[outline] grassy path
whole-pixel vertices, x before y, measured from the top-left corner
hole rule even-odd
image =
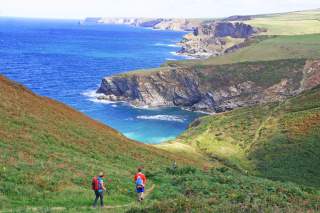
[[[27,208],[12,210],[1,210],[0,213],[19,212],[19,211],[24,212],[43,212],[43,208],[47,208],[48,211],[45,212],[59,212],[64,211],[69,209],[65,207],[26,207]],[[137,205],[137,202],[131,202],[131,203],[120,205],[116,205],[110,206],[108,205],[103,208],[103,209],[97,208],[97,210],[103,211],[104,209],[106,210],[107,210],[129,207],[136,205]],[[145,193],[144,196],[146,198],[154,191],[155,185],[154,183]],[[83,207],[78,207],[82,209],[87,209],[91,207],[87,206],[81,206]]]
[[[286,102],[280,102],[270,113],[264,121],[262,121],[262,122],[258,128],[256,129],[254,137],[251,143],[247,149],[245,150],[247,151],[251,150],[255,145],[259,139],[261,135],[262,131],[268,123],[274,116],[274,113],[280,109],[280,107]]]

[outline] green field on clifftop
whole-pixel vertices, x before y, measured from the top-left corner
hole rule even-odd
[[[267,30],[264,34],[271,35],[296,35],[311,34],[315,34],[320,33],[320,9],[315,10],[299,11],[293,12],[276,14],[264,15],[258,15],[253,17],[252,20],[246,21],[244,22],[251,25],[256,27],[263,28]]]

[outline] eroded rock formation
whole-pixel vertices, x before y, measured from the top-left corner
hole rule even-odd
[[[278,101],[297,94],[320,83],[320,60],[301,60],[286,60],[262,62],[251,62],[235,64],[208,66],[178,67],[164,67],[159,70],[147,72],[135,73],[130,73],[104,78],[97,92],[102,96],[98,98],[114,101],[124,101],[136,106],[147,106],[151,107],[168,106],[176,106],[193,110],[198,110],[210,112],[220,112],[230,110],[238,107],[256,105],[254,104]]]

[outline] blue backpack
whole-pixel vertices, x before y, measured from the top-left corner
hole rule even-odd
[[[140,176],[139,175],[136,181],[136,186],[143,186],[143,182]]]

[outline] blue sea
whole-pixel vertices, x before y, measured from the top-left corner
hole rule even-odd
[[[180,60],[184,58],[173,53],[180,48],[174,45],[186,32],[158,31],[121,25],[79,24],[78,20],[52,20],[9,18],[0,18],[0,73],[11,79],[21,83],[39,95],[46,96],[62,102],[84,113],[89,116],[118,130],[129,138],[145,143],[159,143],[174,138],[187,128],[188,124],[201,114],[175,108],[147,109],[134,108],[122,103],[114,103],[99,101],[95,98],[95,91],[98,87],[103,77],[137,69],[158,67],[167,60]]]

